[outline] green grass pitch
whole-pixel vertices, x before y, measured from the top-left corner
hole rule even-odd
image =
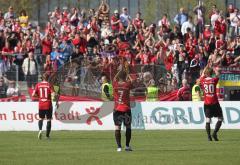
[[[131,146],[135,150],[132,152],[126,152],[124,151],[120,153],[116,152],[116,148],[113,131],[53,131],[51,135],[52,139],[49,141],[43,138],[41,141],[37,139],[37,132],[0,132],[0,165],[85,165],[166,165],[170,164],[183,165],[196,165],[200,164],[205,165],[227,165],[231,164],[236,165],[240,164],[240,135],[239,130],[221,130],[219,136],[220,142],[208,142],[204,130],[170,130],[148,131],[135,131],[134,129]],[[122,143],[125,144],[125,137],[123,132],[122,135]]]

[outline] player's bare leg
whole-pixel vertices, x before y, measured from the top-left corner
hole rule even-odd
[[[46,136],[48,140],[50,138],[51,126],[51,119],[49,119],[47,120],[46,131]]]
[[[208,141],[212,141],[211,132],[210,122],[211,124],[211,118],[206,118],[206,128],[205,126],[208,138]]]
[[[130,144],[131,136],[131,125],[127,125],[129,126],[126,126],[126,146],[125,151],[132,151],[132,150],[129,144]]]
[[[121,126],[115,126],[115,137],[118,149],[117,147],[117,150],[118,152],[122,151],[121,140]]]
[[[215,141],[219,141],[218,136],[217,138],[217,133],[219,130],[222,124],[223,118],[221,117],[219,117],[217,122],[215,126],[215,129],[212,135],[212,136]]]
[[[45,119],[40,118],[40,120],[38,122],[39,129],[38,138],[39,139],[41,140],[42,138],[42,132],[43,120]]]

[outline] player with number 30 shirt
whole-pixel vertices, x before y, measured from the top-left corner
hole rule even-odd
[[[212,78],[210,77],[201,77],[201,79],[200,79],[204,92],[204,104],[207,105],[212,105],[218,103],[218,98],[216,92],[216,86],[219,80],[219,78],[217,77]]]
[[[213,70],[208,64],[204,70],[203,71],[200,79],[201,85],[204,91],[204,111],[206,119],[206,131],[208,136],[208,140],[211,141],[212,141],[212,136],[215,141],[219,141],[218,140],[217,134],[220,129],[221,125],[222,125],[223,117],[222,109],[219,103],[216,91],[216,87],[219,80],[220,73],[217,69]],[[218,122],[216,123],[214,131],[211,137],[211,126],[210,128],[211,119],[212,117],[216,117],[218,118]],[[214,70],[215,72],[215,77],[212,77],[213,73]]]

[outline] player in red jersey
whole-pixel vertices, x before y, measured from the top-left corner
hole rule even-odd
[[[212,141],[212,136],[215,141],[218,141],[217,133],[219,130],[222,124],[223,119],[223,115],[222,110],[220,106],[216,92],[216,86],[219,80],[219,76],[220,74],[218,70],[216,68],[215,71],[215,77],[211,77],[213,73],[213,69],[208,66],[210,65],[207,65],[205,69],[203,71],[200,79],[201,83],[201,86],[204,90],[204,109],[206,120],[206,129],[209,141]],[[216,124],[215,129],[211,138],[211,130],[210,126],[211,120],[212,117],[216,117],[218,118],[218,122]]]
[[[122,69],[125,67],[121,67],[123,68],[118,72],[114,78],[113,82],[114,100],[114,107],[113,118],[115,126],[115,137],[117,144],[118,148],[117,149],[118,152],[122,151],[121,140],[121,126],[123,122],[126,127],[126,146],[125,151],[132,151],[131,147],[129,145],[131,138],[131,122],[132,120],[130,102],[130,91],[132,87],[132,82],[131,78],[125,69]]]
[[[41,139],[42,137],[42,131],[43,121],[45,117],[47,118],[46,135],[46,136],[49,140],[51,128],[51,122],[53,109],[52,106],[52,96],[54,96],[54,93],[52,85],[48,82],[47,83],[48,77],[48,75],[43,73],[42,80],[44,80],[36,85],[32,95],[34,97],[38,97],[39,99],[39,117],[40,119],[38,123],[39,129],[38,138]]]

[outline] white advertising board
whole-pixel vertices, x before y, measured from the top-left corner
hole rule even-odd
[[[132,104],[132,125],[133,129],[157,130],[166,129],[205,129],[205,120],[203,106],[203,102],[145,102],[139,103],[137,102]],[[112,114],[113,108],[113,102],[61,102],[59,109],[53,112],[53,117],[52,130],[114,130],[113,116]],[[38,102],[4,102],[0,104],[0,131],[34,131],[38,130]],[[222,108],[224,117],[224,122],[222,126],[223,129],[239,129],[240,121],[240,102],[221,102],[220,104]],[[218,119],[213,119],[214,124]]]

